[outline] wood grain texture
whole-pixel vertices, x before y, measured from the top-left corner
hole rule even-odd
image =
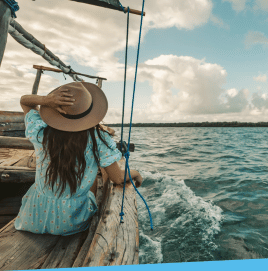
[[[40,80],[41,80],[42,70],[37,70],[35,81],[32,89],[32,94],[37,94],[39,86]]]
[[[132,184],[128,183],[125,190],[124,211],[124,223],[120,223],[120,218],[119,213],[121,212],[122,196],[123,190],[122,186],[115,186],[109,179],[106,183],[105,195],[98,226],[90,247],[83,264],[83,267],[98,266],[127,265],[139,264],[138,250],[139,244],[138,217],[137,213],[136,194]],[[123,159],[119,161],[120,168],[124,168],[124,161]]]
[[[31,150],[15,149],[14,150],[9,148],[4,150],[1,147],[0,149],[0,166],[11,166],[17,163],[22,159],[23,159],[27,156],[31,156],[35,159],[35,155],[34,151]]]
[[[97,190],[96,195],[96,200],[98,207],[98,211],[93,217],[90,223],[91,223],[90,226],[88,233],[88,235],[84,243],[79,252],[75,261],[72,266],[73,267],[81,267],[85,259],[93,239],[98,223],[100,217],[101,205],[101,204],[103,200],[103,178],[99,177],[98,180]]]
[[[32,143],[26,138],[9,137],[5,136],[0,136],[0,148],[12,148],[21,149],[34,150],[34,147]]]
[[[32,170],[14,170],[4,169],[0,175],[0,183],[11,183],[9,182],[16,183],[26,183],[28,182],[33,183],[35,180],[35,176],[36,172]]]
[[[0,123],[23,123],[24,121],[24,114],[23,112],[15,111],[0,111]]]
[[[0,216],[9,215],[17,215],[19,211],[21,204],[21,197],[10,197],[12,198],[7,198],[0,200]],[[1,221],[1,216],[0,219]]]
[[[0,132],[13,131],[25,131],[25,126],[24,122],[17,122],[9,123],[5,122],[7,123],[0,123]]]

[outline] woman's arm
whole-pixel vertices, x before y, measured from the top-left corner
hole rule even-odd
[[[66,93],[69,90],[58,90],[46,96],[41,96],[36,94],[28,95],[23,95],[21,98],[20,103],[25,115],[32,109],[38,110],[38,105],[42,105],[51,107],[57,110],[61,113],[67,114],[64,110],[62,110],[60,106],[63,105],[73,105],[74,100],[76,99],[69,98],[73,96],[73,95]]]
[[[25,115],[32,109],[39,110],[38,105],[45,105],[44,100],[45,96],[41,96],[34,94],[30,95],[23,95],[20,100],[20,104],[24,112],[24,116]]]
[[[124,182],[124,180],[125,170],[121,170],[117,162],[115,162],[109,166],[104,168],[104,169],[108,175],[109,179],[113,182],[117,184],[123,184]],[[135,170],[130,170],[130,173],[132,180],[136,182],[136,187],[137,187],[141,186],[142,182],[142,178],[139,172]],[[128,173],[125,180],[128,181],[130,180],[129,175]]]

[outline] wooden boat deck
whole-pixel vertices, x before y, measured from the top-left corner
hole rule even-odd
[[[67,236],[57,236],[46,234],[42,235],[23,231],[17,231],[14,227],[14,221],[19,209],[21,198],[21,194],[24,194],[32,184],[34,180],[35,170],[35,155],[33,150],[0,148],[0,220],[2,221],[0,225],[0,270],[9,270],[82,267],[95,266],[138,264],[138,254],[139,240],[136,197],[134,189],[131,184],[127,185],[124,204],[124,223],[120,224],[120,219],[119,215],[121,207],[122,195],[122,186],[116,186],[108,179],[103,170],[101,175],[97,175],[98,183],[96,199],[100,210],[93,217],[90,222],[90,226],[89,230],[73,235]],[[26,172],[24,177],[22,177],[22,172]]]

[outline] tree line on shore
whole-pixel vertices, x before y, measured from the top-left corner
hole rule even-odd
[[[268,122],[259,122],[255,123],[245,122],[238,122],[234,121],[232,122],[197,122],[177,123],[134,123],[133,122],[132,127],[268,127]],[[106,124],[110,127],[121,127],[121,124],[117,123],[118,124]],[[129,127],[129,124],[124,124],[124,127]]]

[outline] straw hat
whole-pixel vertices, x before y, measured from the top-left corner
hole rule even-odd
[[[75,82],[66,84],[59,87],[50,92],[49,94],[55,91],[62,89],[68,90],[68,93],[73,95],[75,101],[73,105],[61,106],[61,107],[67,114],[61,113],[51,107],[41,105],[40,109],[40,115],[43,121],[50,126],[56,129],[64,131],[71,131],[73,132],[86,130],[95,126],[103,119],[107,112],[108,108],[108,102],[106,97],[103,91],[99,87],[94,84],[85,82]]]

